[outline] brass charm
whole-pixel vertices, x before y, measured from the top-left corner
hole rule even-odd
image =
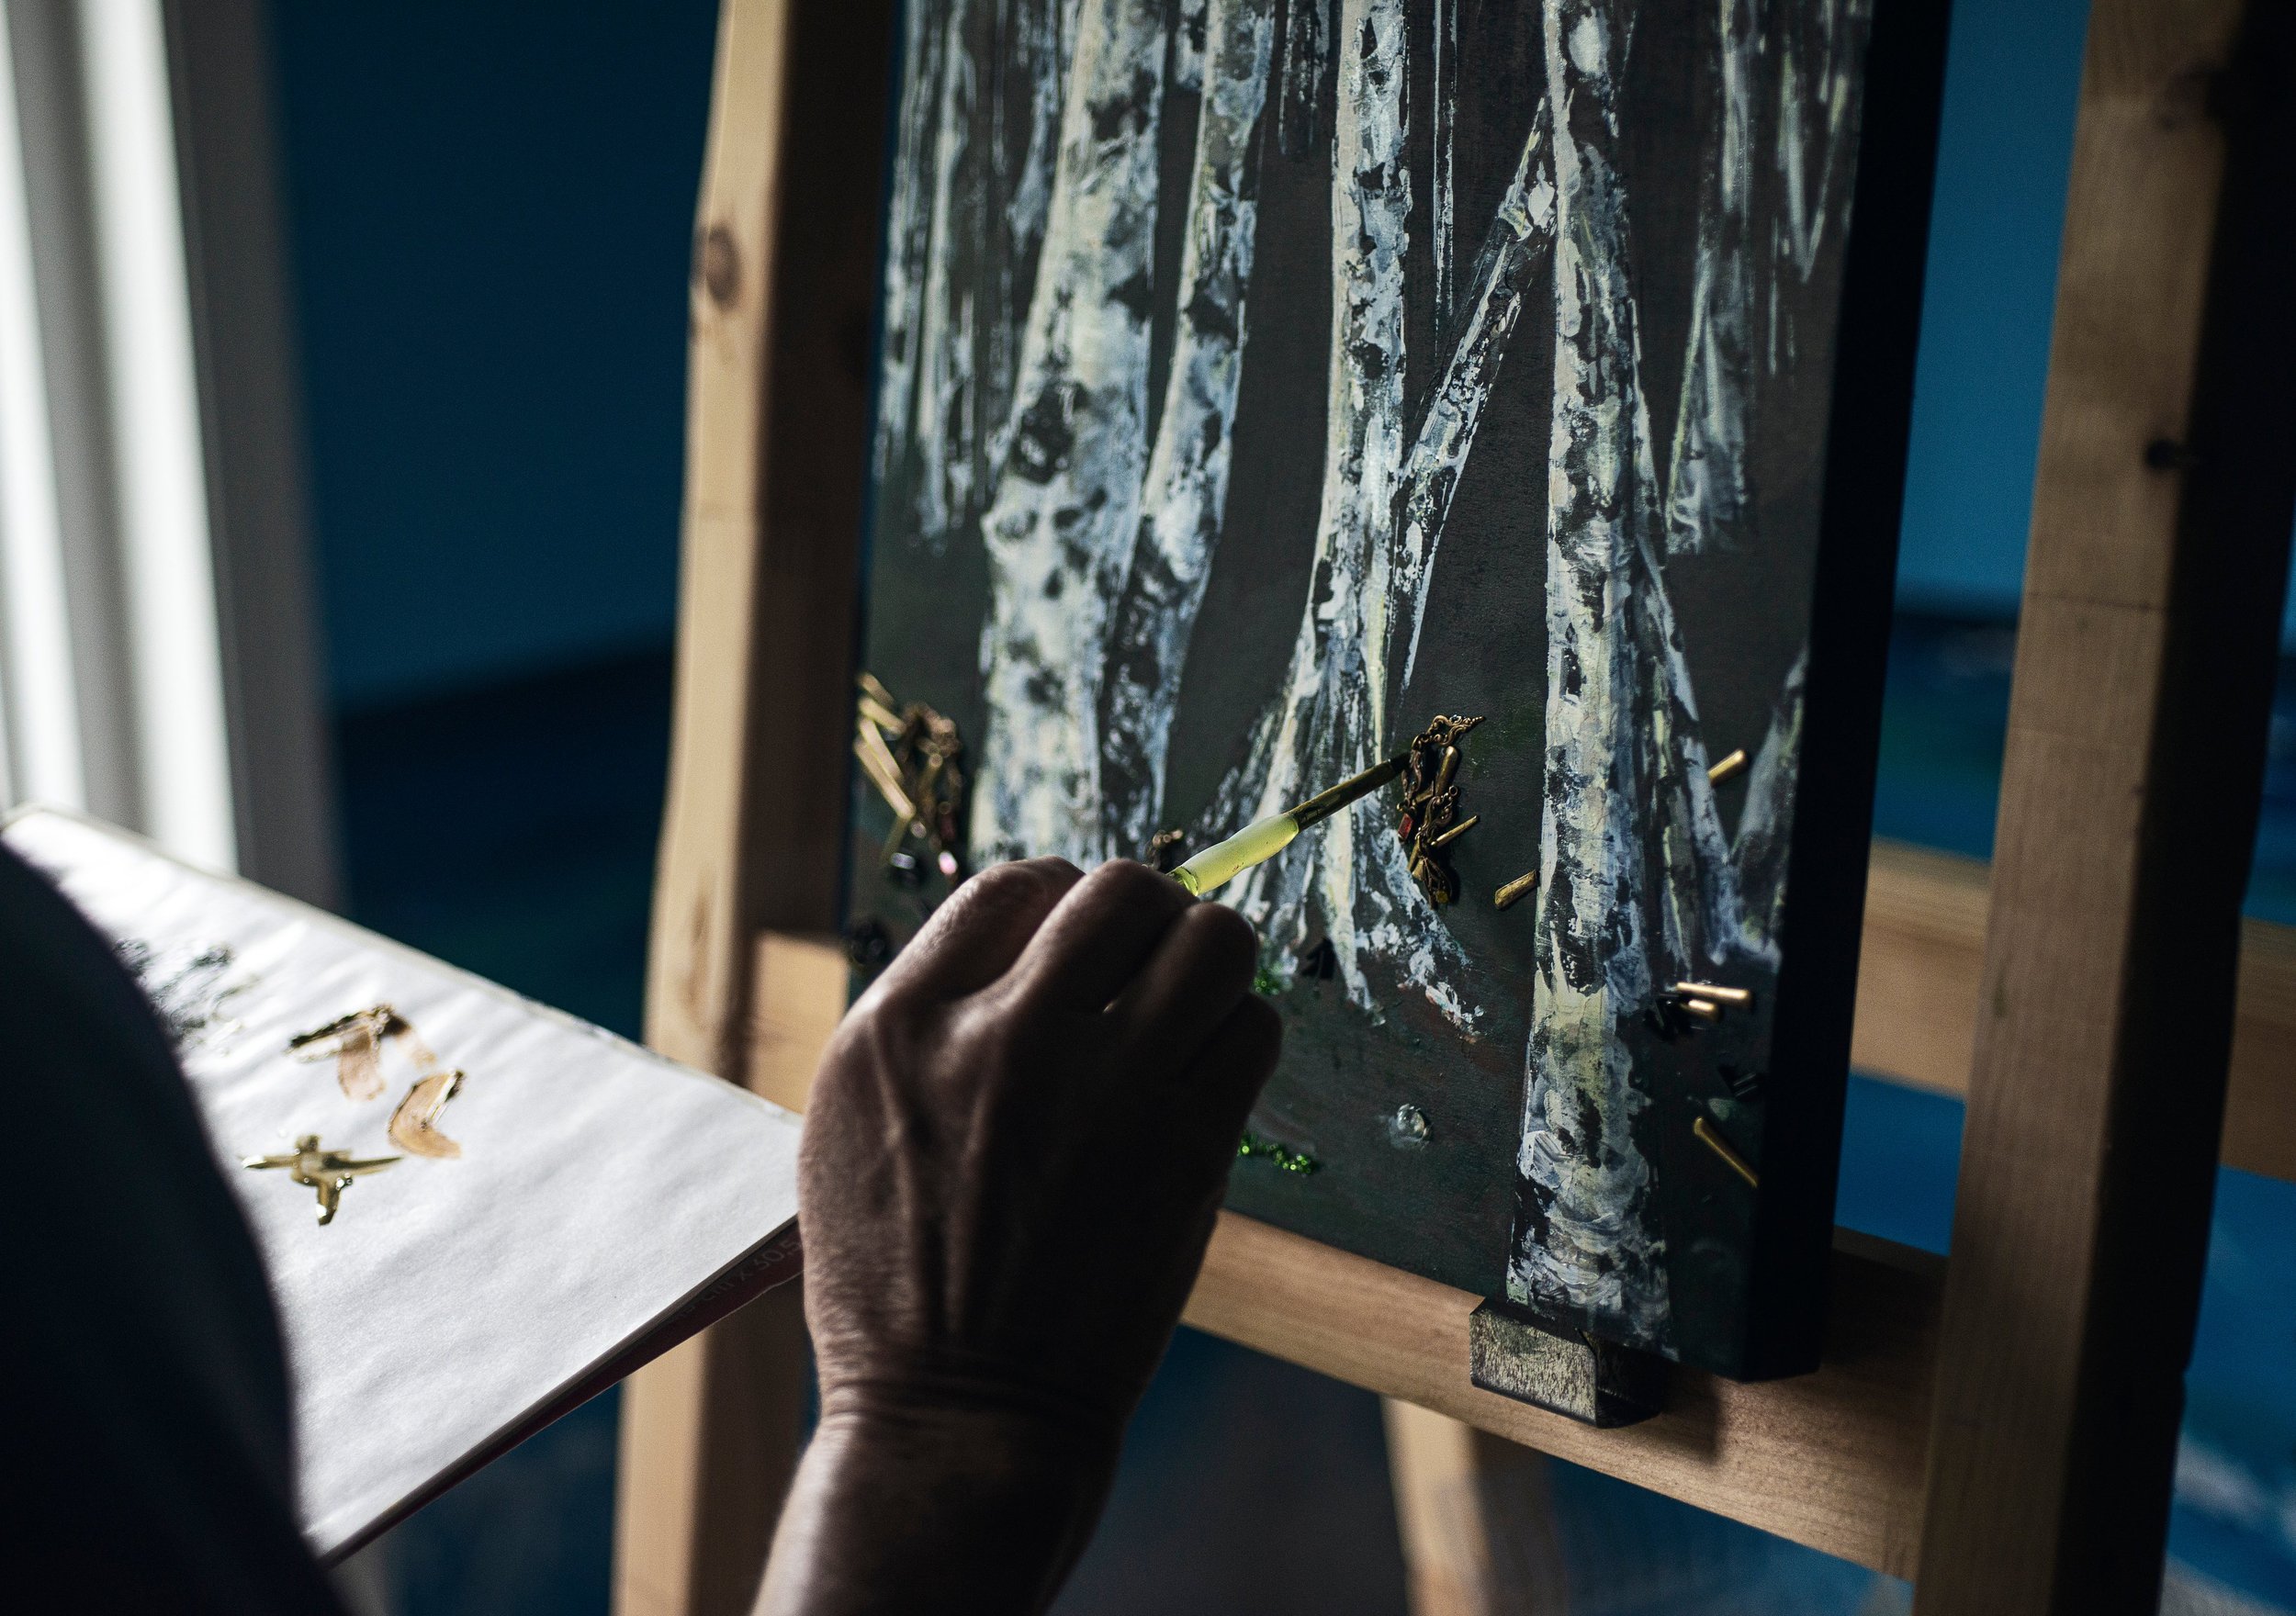
[[[242,1167],[257,1170],[286,1169],[291,1182],[315,1190],[317,1197],[317,1222],[322,1226],[332,1222],[339,1207],[342,1195],[355,1177],[377,1173],[396,1163],[400,1157],[357,1159],[346,1152],[323,1149],[318,1135],[299,1136],[292,1151],[242,1159]]]
[[[1459,790],[1456,779],[1461,758],[1458,744],[1483,718],[1439,715],[1410,743],[1401,779],[1402,802],[1396,831],[1406,846],[1409,871],[1435,904],[1447,904],[1458,897],[1458,881],[1445,850],[1479,822],[1479,815],[1459,819]]]
[[[919,880],[918,861],[907,844],[917,841],[951,888],[964,879],[961,821],[965,781],[962,765],[962,744],[954,722],[921,703],[899,704],[881,682],[864,671],[859,677],[860,695],[854,750],[863,772],[892,811],[895,825],[883,852],[884,866],[907,885]]]
[[[1748,755],[1742,747],[1735,750],[1710,767],[1707,772],[1711,783],[1719,784],[1741,771],[1748,764]]]
[[[1703,1115],[1694,1118],[1693,1130],[1695,1137],[1719,1158],[1750,1187],[1760,1189],[1758,1173]]]

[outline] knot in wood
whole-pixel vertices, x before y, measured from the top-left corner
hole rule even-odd
[[[721,308],[730,307],[739,289],[740,269],[738,250],[727,227],[721,223],[710,226],[697,244],[695,272],[712,301]]]

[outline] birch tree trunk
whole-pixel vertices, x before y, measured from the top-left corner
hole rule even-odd
[[[1723,544],[1749,504],[1747,389],[1755,360],[1755,222],[1757,83],[1765,0],[1716,0],[1717,108],[1714,163],[1703,178],[1692,315],[1672,446],[1667,511],[1670,547],[1692,553]]]
[[[1273,0],[1207,0],[1180,25],[1203,30],[1196,53],[1202,93],[1180,277],[1174,349],[1125,598],[1119,612],[1103,702],[1102,770],[1109,850],[1138,856],[1157,829],[1165,788],[1168,745],[1187,648],[1224,516],[1244,346],[1256,214],[1257,134],[1270,70]]]
[[[943,0],[946,30],[932,157],[930,199],[932,228],[922,282],[914,435],[919,464],[916,488],[918,525],[929,549],[938,554],[955,522],[951,515],[971,506],[972,443],[976,434],[974,376],[974,275],[968,273],[983,247],[983,162],[974,133],[979,103],[978,68],[969,39],[975,11],[993,0]]]
[[[1649,536],[1655,516],[1638,541],[1631,617],[1643,687],[1638,695],[1645,716],[1638,733],[1652,815],[1649,846],[1659,866],[1652,895],[1660,971],[1673,975],[1696,972],[1702,965],[1718,966],[1748,951],[1737,872],[1718,809],[1687,664],[1655,545]],[[1657,486],[1645,462],[1645,487]],[[1762,947],[1752,952],[1775,962]]]
[[[981,521],[992,586],[981,651],[987,720],[971,817],[971,846],[981,861],[1048,853],[1096,862],[1104,848],[1098,786],[1098,693],[1114,603],[1120,598],[1136,532],[1143,460],[1166,7],[1157,0],[1084,0],[1078,24],[1046,231],[1020,357],[1019,378],[995,493]]]
[[[1251,814],[1271,814],[1369,766],[1390,744],[1385,690],[1393,568],[1392,502],[1402,452],[1403,279],[1411,184],[1405,160],[1405,40],[1402,0],[1344,0],[1335,38],[1339,55],[1333,208],[1333,329],[1327,393],[1324,478],[1311,589],[1283,693],[1259,733],[1237,797],[1254,802]],[[1441,972],[1458,949],[1406,869],[1401,847],[1376,795],[1334,817],[1294,852],[1246,873],[1233,902],[1289,959],[1320,933],[1330,939],[1351,1001],[1372,1007],[1367,964],[1375,953],[1396,962],[1403,980],[1458,1020],[1467,1013]]]
[[[923,291],[934,219],[932,189],[925,181],[937,143],[941,62],[948,29],[933,16],[933,8],[920,0],[906,6],[903,79],[885,246],[883,344],[874,457],[874,477],[883,483],[910,438],[923,320]]]
[[[1399,506],[1402,529],[1396,567],[1396,591],[1410,612],[1411,628],[1401,686],[1407,690],[1412,677],[1437,547],[1477,430],[1520,313],[1524,292],[1548,263],[1554,229],[1554,192],[1548,152],[1548,113],[1542,102],[1510,185],[1479,253],[1468,309],[1404,466]]]
[[[1775,704],[1764,740],[1753,763],[1732,852],[1736,881],[1744,906],[1737,940],[1739,952],[1776,961],[1778,937],[1784,900],[1793,803],[1797,785],[1807,652],[1806,645],[1790,671]]]
[[[1029,290],[1044,233],[1076,0],[921,0],[909,6],[895,166],[889,202],[883,362],[875,459],[878,482],[909,493],[917,543],[935,555],[974,524],[1007,420]]]
[[[1008,59],[1003,72],[1019,74],[1026,88],[1017,127],[1010,95],[995,98],[991,157],[1003,191],[996,208],[984,208],[992,230],[983,248],[993,301],[981,314],[974,352],[978,354],[975,416],[980,427],[968,445],[974,460],[970,484],[974,490],[989,488],[1007,450],[1015,387],[1030,296],[1046,231],[1080,0],[1001,0]],[[958,514],[955,531],[969,533],[978,515],[978,494]]]
[[[1519,1167],[1521,1202],[1508,1285],[1514,1299],[1588,1318],[1598,1334],[1648,1345],[1661,1338],[1669,1311],[1662,1244],[1644,1217],[1652,1172],[1633,1139],[1633,1118],[1645,1104],[1620,1027],[1651,1002],[1651,873],[1646,859],[1644,742],[1652,705],[1633,600],[1656,504],[1638,357],[1626,204],[1615,166],[1617,0],[1545,0],[1545,68],[1554,129],[1556,344],[1548,478],[1548,687],[1536,956]]]
[[[1820,249],[1848,225],[1848,185],[1858,126],[1854,88],[1870,22],[1871,0],[1826,0],[1781,7],[1770,0],[1716,0],[1716,160],[1702,192],[1692,324],[1682,380],[1666,508],[1669,548],[1679,554],[1750,543],[1756,488],[1749,454],[1767,385],[1794,366],[1799,355],[1793,299],[1762,295],[1788,276],[1805,286],[1817,269]]]

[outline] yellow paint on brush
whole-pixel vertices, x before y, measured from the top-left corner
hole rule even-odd
[[[1260,819],[1231,836],[1194,856],[1171,873],[1193,896],[1205,896],[1244,870],[1279,853],[1304,829],[1318,823],[1391,780],[1401,772],[1408,754],[1399,754],[1285,812]]]
[[[1240,832],[1195,855],[1173,871],[1173,877],[1190,893],[1201,898],[1251,867],[1275,856],[1298,836],[1300,827],[1296,813],[1286,812],[1255,821]]]

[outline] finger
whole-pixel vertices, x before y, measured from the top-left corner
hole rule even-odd
[[[1144,966],[1110,1008],[1134,1046],[1158,1076],[1176,1082],[1251,987],[1257,960],[1257,940],[1251,925],[1232,910],[1213,903],[1193,905],[1168,927]]]
[[[1194,1118],[1208,1150],[1223,1159],[1232,1157],[1245,1124],[1281,1053],[1282,1019],[1272,1004],[1256,994],[1246,994],[1218,1025],[1179,1079],[1188,1114]]]
[[[1044,921],[1013,969],[1017,985],[1024,995],[1074,1009],[1101,1011],[1124,990],[1154,951],[1164,934],[1196,901],[1175,881],[1137,862],[1111,859],[1078,881]]]
[[[1003,975],[1022,954],[1045,920],[1084,876],[1064,858],[1040,858],[996,865],[967,880],[940,906],[872,989],[872,994],[954,999],[981,990]]]

